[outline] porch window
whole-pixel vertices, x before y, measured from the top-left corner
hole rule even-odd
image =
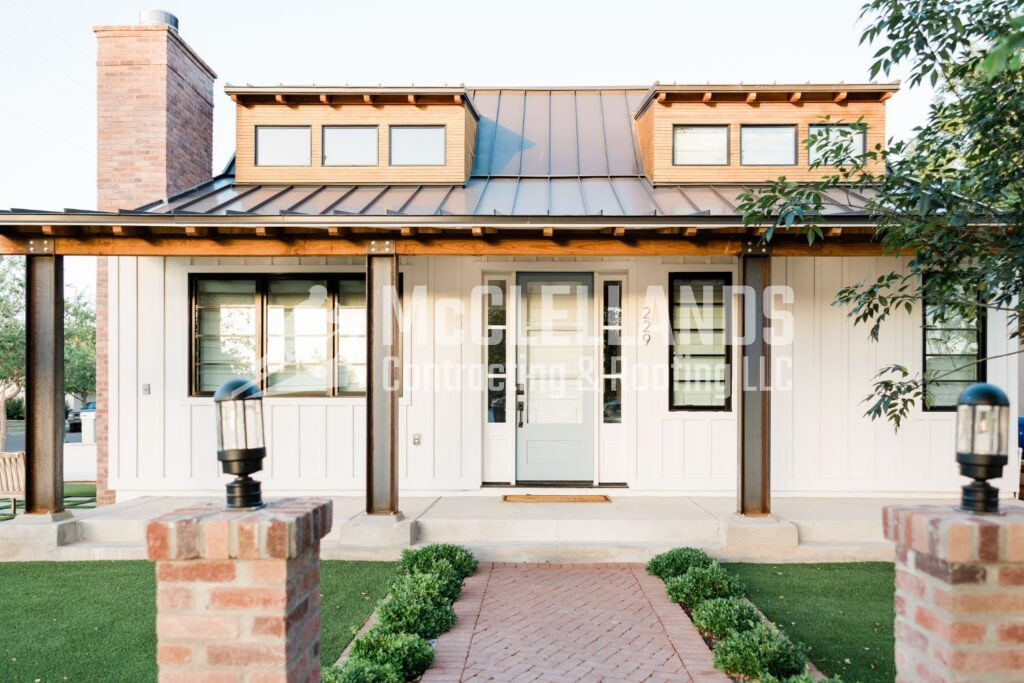
[[[268,275],[237,277],[193,276],[191,285],[193,308],[192,396],[210,395],[225,381],[233,377],[256,377],[261,388],[269,395],[314,396],[363,395],[366,383],[366,312],[365,275],[360,273],[291,277]]]
[[[322,166],[378,166],[378,126],[325,126],[323,130],[322,159]]]
[[[971,315],[963,317],[951,315],[925,301],[923,326],[924,334],[924,356],[923,360],[926,398],[924,409],[934,411],[955,411],[958,394],[972,383],[986,381],[985,352],[985,336],[984,311],[975,310]]]
[[[307,126],[257,126],[255,130],[255,162],[257,166],[311,166],[311,128]]]
[[[809,128],[809,135],[822,141],[830,147],[843,143],[844,152],[843,157],[852,157],[863,158],[866,151],[866,134],[864,130],[851,125],[835,124],[811,124]],[[817,163],[829,163],[828,153],[823,155],[817,144],[808,148],[808,160],[810,164]]]
[[[622,423],[622,377],[623,373],[622,336],[622,296],[623,284],[621,280],[609,280],[604,282],[602,294],[602,331],[603,335],[602,390],[603,422],[607,424]]]
[[[729,363],[731,348],[729,341],[729,326],[730,308],[725,291],[731,284],[731,275],[727,273],[672,273],[669,279],[671,328],[672,336],[670,346],[670,410],[729,410],[731,374]]]
[[[505,423],[507,419],[507,390],[508,378],[507,355],[508,314],[507,303],[507,280],[487,280],[486,330],[487,358],[486,376],[487,380],[487,423]]]
[[[795,125],[742,125],[740,133],[740,161],[742,165],[795,165],[797,157],[797,137]]]
[[[420,165],[431,166],[441,166],[446,164],[445,143],[445,126],[390,126],[390,165],[395,166]]]
[[[727,165],[729,161],[729,127],[725,125],[675,125],[673,129],[673,165]]]

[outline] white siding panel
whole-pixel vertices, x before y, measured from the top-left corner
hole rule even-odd
[[[299,462],[298,476],[307,480],[313,480],[327,476],[326,460],[327,436],[326,425],[326,405],[299,405],[298,423],[299,429],[298,450],[297,454]]]
[[[191,476],[191,422],[188,402],[189,380],[188,358],[190,350],[189,337],[190,303],[187,282],[187,258],[168,258],[165,265],[164,288],[165,303],[163,307],[164,353],[163,365],[164,441],[164,464],[165,476],[174,479],[186,479]],[[185,359],[183,363],[173,359]]]
[[[155,478],[164,476],[164,386],[165,354],[164,307],[166,301],[164,287],[164,257],[138,257],[137,262],[137,279],[138,293],[137,312],[138,338],[146,340],[137,361],[138,373],[135,393],[138,402],[137,413],[138,426],[136,450],[140,478]],[[149,385],[149,394],[143,392],[143,385]]]
[[[118,443],[119,477],[129,479],[139,476],[137,449],[138,438],[137,385],[138,356],[137,352],[138,296],[137,257],[120,257],[113,262],[117,264],[120,298],[118,305],[118,415]]]
[[[300,429],[298,405],[282,405],[269,401],[265,401],[265,407],[269,408],[271,429],[267,439],[270,447],[264,467],[273,478],[294,479],[299,478],[299,456],[297,451],[300,443],[299,436]]]
[[[356,432],[365,427],[361,425],[354,425],[353,420],[355,409],[350,405],[326,405],[326,476],[330,479],[355,478],[355,459],[364,454],[355,452],[355,442]]]

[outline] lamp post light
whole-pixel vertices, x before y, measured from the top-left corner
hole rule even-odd
[[[226,485],[227,509],[255,509],[263,507],[260,482],[249,476],[260,471],[266,453],[264,437],[262,401],[262,394],[250,379],[232,379],[220,386],[214,395],[218,441],[218,457],[224,473],[236,475],[236,479]]]
[[[989,484],[987,480],[1001,476],[1003,468],[1008,463],[1009,401],[1007,395],[1000,389],[992,384],[978,383],[968,387],[959,395],[957,405],[956,440],[957,460],[962,475],[971,478],[972,482],[963,486],[960,510],[972,513],[998,513],[998,490]]]

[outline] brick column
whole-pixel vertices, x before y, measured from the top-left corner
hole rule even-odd
[[[330,500],[286,499],[270,502],[265,509],[254,511],[226,511],[212,504],[181,509],[147,523],[148,558],[156,561],[157,599],[157,653],[160,683],[269,683],[318,682],[320,678],[320,539],[329,532],[332,521],[332,504]]]
[[[895,648],[898,681],[999,681],[1024,680],[1024,507],[1009,507],[1003,515],[967,515],[948,506],[890,506],[883,513],[886,538],[896,543]]]

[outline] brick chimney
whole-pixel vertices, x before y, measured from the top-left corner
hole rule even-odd
[[[94,28],[97,38],[97,203],[100,210],[130,209],[181,192],[212,177],[213,84],[217,74],[179,37],[177,18],[162,10],[145,10],[141,12],[139,26],[102,26]],[[114,503],[114,492],[108,488],[109,435],[108,430],[108,315],[109,297],[107,275],[115,257],[97,259],[97,408],[96,419],[98,504]]]

